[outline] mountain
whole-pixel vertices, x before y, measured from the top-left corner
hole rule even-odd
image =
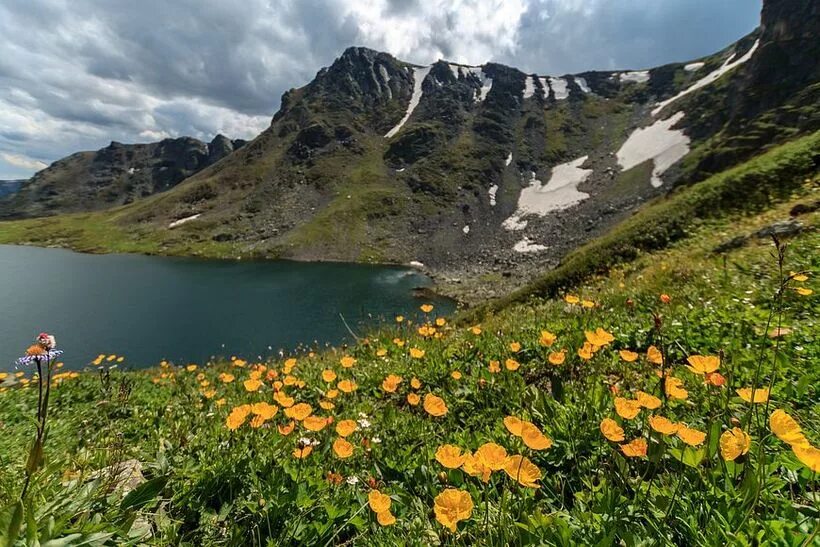
[[[172,188],[183,180],[213,164],[242,146],[246,141],[228,139],[218,134],[209,144],[190,137],[184,137],[147,144],[122,144],[114,141],[108,146],[94,152],[78,152],[55,162],[18,186],[19,191],[0,202],[0,218],[12,218],[53,215],[81,211],[93,211],[127,203]]]
[[[532,274],[555,266],[567,252],[629,217],[642,203],[725,170],[777,144],[820,129],[820,80],[818,72],[818,3],[812,0],[765,0],[759,28],[726,49],[706,57],[644,70],[596,71],[556,76],[530,74],[497,63],[469,66],[443,61],[420,67],[365,48],[350,48],[306,86],[286,92],[269,128],[250,143],[170,189],[109,212],[20,231],[27,241],[83,247],[87,250],[125,249],[172,254],[423,263],[442,280],[481,279],[503,291]],[[97,242],[84,225],[105,226],[106,240]]]
[[[25,178],[21,180],[0,180],[0,198],[7,195],[17,192],[22,185],[25,181]]]

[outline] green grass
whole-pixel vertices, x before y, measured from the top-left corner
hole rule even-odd
[[[355,449],[349,460],[334,455],[335,423],[317,433],[300,426],[286,437],[275,427],[289,422],[281,408],[265,427],[253,428],[246,422],[233,432],[225,424],[231,409],[246,403],[273,402],[274,380],[285,381],[285,364],[277,359],[266,360],[261,390],[249,393],[243,385],[252,370],[221,359],[188,371],[183,362],[136,372],[107,371],[105,363],[62,381],[52,392],[44,469],[36,473],[24,512],[22,536],[45,542],[75,534],[73,541],[91,544],[212,545],[441,544],[464,545],[756,544],[811,545],[818,533],[816,476],[769,429],[767,416],[780,407],[800,422],[809,441],[820,445],[820,348],[816,336],[820,307],[816,295],[800,296],[795,288],[817,288],[820,212],[803,215],[804,232],[786,242],[782,273],[771,240],[757,239],[723,256],[712,252],[717,244],[784,218],[800,196],[740,216],[724,216],[690,228],[689,237],[566,287],[567,292],[596,303],[592,309],[566,303],[561,297],[532,297],[481,317],[480,332],[459,326],[440,326],[441,338],[423,337],[408,323],[386,325],[352,347],[298,354],[291,374],[306,385],[283,388],[296,401],[311,404],[316,415],[358,420],[364,412],[370,424],[347,437]],[[0,394],[0,507],[13,503],[19,494],[37,406],[37,390],[7,381]],[[537,488],[522,487],[504,471],[493,472],[487,484],[462,469],[445,469],[434,454],[443,443],[473,452],[488,441],[525,456],[542,472]],[[644,357],[627,364],[618,354],[627,348],[643,355],[651,344],[663,349],[666,370],[684,382],[687,400],[667,399],[654,367]],[[436,497],[450,487],[466,493],[473,501],[472,513],[451,532],[435,520]],[[649,415],[661,415],[707,434],[703,444],[688,448],[679,438],[651,432]],[[647,457],[629,458],[598,429],[603,418],[615,419],[625,431],[625,441],[642,437],[648,444]],[[507,415],[532,421],[552,442],[550,449],[532,450],[502,424]],[[614,408],[615,392],[630,399],[639,389],[662,399],[659,410],[642,409],[636,419],[619,418]],[[684,366],[692,354],[720,356],[724,387],[710,386]],[[141,462],[145,480],[128,497],[112,486],[111,470],[131,459]],[[737,425],[752,437],[749,453],[729,462],[723,455],[718,438]],[[358,384],[358,390],[332,399],[333,409],[318,408],[331,385],[320,376],[326,368]],[[390,496],[395,525],[383,528],[366,501],[373,487]],[[577,355],[588,331],[605,328],[615,339],[587,361]],[[449,411],[435,418],[406,402],[411,392],[442,396]],[[772,385],[771,403],[751,406],[736,395],[736,388]],[[321,441],[304,461],[291,455],[303,435]],[[386,392],[382,382],[389,373],[403,377],[395,393]],[[549,349],[538,343],[543,329],[558,336]],[[549,364],[549,354],[566,349],[564,365]],[[791,271],[806,273],[806,282],[789,280],[777,291]],[[351,369],[339,365],[343,354],[358,359]],[[782,339],[767,336],[777,326],[788,330]],[[410,346],[426,351],[420,360],[408,356]],[[516,359],[521,368],[506,371],[505,360]],[[488,371],[492,360],[500,361],[500,373]],[[231,384],[221,381],[223,372],[236,376]],[[422,382],[418,390],[408,385],[414,376]],[[341,484],[328,480],[328,472],[342,477]],[[272,368],[279,378],[265,378]]]

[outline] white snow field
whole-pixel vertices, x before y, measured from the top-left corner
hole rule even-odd
[[[657,116],[666,106],[695,91],[713,83],[727,73],[739,66],[747,62],[753,56],[759,45],[759,39],[744,55],[736,60],[734,60],[737,55],[736,53],[729,57],[722,66],[699,80],[692,85],[675,96],[668,99],[658,104],[652,111],[653,116]]]
[[[684,66],[684,70],[688,72],[694,72],[699,70],[705,66],[705,62],[694,62]]]
[[[665,120],[659,120],[647,127],[636,129],[618,151],[616,155],[619,166],[625,171],[630,169],[648,160],[653,160],[654,165],[652,173],[651,184],[655,187],[660,187],[663,183],[661,175],[689,152],[691,139],[681,130],[670,129],[685,116],[682,111]]]
[[[636,83],[644,83],[650,81],[650,75],[649,71],[631,71],[633,72],[620,73],[619,78],[621,82]]]
[[[584,93],[588,94],[591,93],[591,89],[589,87],[585,79],[581,77],[573,77],[576,83]]]
[[[523,98],[526,99],[533,97],[535,93],[536,88],[533,76],[527,76],[525,82],[525,87],[524,91]]]
[[[530,253],[539,252],[547,249],[547,247],[536,243],[532,240],[527,237],[525,237],[515,244],[513,248],[515,252],[522,253]]]
[[[168,226],[169,229],[172,229],[191,221],[195,220],[201,216],[201,214],[197,214],[187,217],[171,222]]]
[[[550,77],[549,79],[551,87],[555,95],[555,100],[561,100],[565,99],[569,96],[568,85],[567,81],[562,78],[556,78]]]
[[[587,180],[594,171],[580,168],[587,160],[587,155],[570,162],[556,166],[552,170],[549,181],[546,185],[536,179],[536,174],[532,172],[529,186],[523,189],[519,197],[517,210],[514,215],[504,221],[503,226],[510,231],[522,230],[528,224],[523,218],[529,215],[544,216],[551,212],[563,210],[573,206],[588,198],[589,194],[577,190],[578,185]]]
[[[431,70],[431,67],[416,67],[413,69],[414,79],[414,85],[413,92],[405,115],[394,128],[391,129],[385,136],[385,138],[391,138],[399,132],[403,126],[409,119],[415,109],[418,105],[422,97],[423,92],[422,87],[423,82]]]
[[[486,75],[481,67],[470,67],[469,70],[474,76],[476,76],[481,83],[481,88],[477,95],[476,102],[483,102],[492,88],[493,82],[492,78]]]

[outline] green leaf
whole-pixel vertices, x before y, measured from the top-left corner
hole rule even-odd
[[[43,446],[41,438],[37,438],[32,445],[27,460],[26,469],[29,474],[32,474],[38,470],[43,460]]]
[[[35,512],[33,511],[32,504],[29,502],[26,507],[25,513],[26,521],[26,543],[28,547],[37,547],[40,545],[38,535],[37,523],[35,517]]]
[[[16,541],[18,537],[23,518],[24,508],[22,501],[18,501],[5,507],[0,512],[0,547],[11,547]]]
[[[156,498],[165,486],[168,480],[167,476],[160,476],[142,483],[136,488],[127,494],[121,503],[120,508],[123,511],[131,510],[141,508]]]
[[[41,547],[95,547],[104,545],[114,534],[101,532],[85,535],[77,533],[68,535],[64,537],[48,541],[42,544]]]

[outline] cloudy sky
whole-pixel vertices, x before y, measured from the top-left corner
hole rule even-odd
[[[208,140],[220,132],[232,137],[252,138],[268,125],[285,89],[302,86],[350,45],[361,45],[389,52],[406,61],[427,64],[441,58],[477,65],[492,60],[541,74],[561,74],[593,69],[642,68],[700,57],[720,49],[756,28],[761,0],[179,0],[1,0],[0,5],[0,179],[25,178],[54,160],[76,151],[101,148],[111,142],[150,142],[169,136],[189,135]]]

